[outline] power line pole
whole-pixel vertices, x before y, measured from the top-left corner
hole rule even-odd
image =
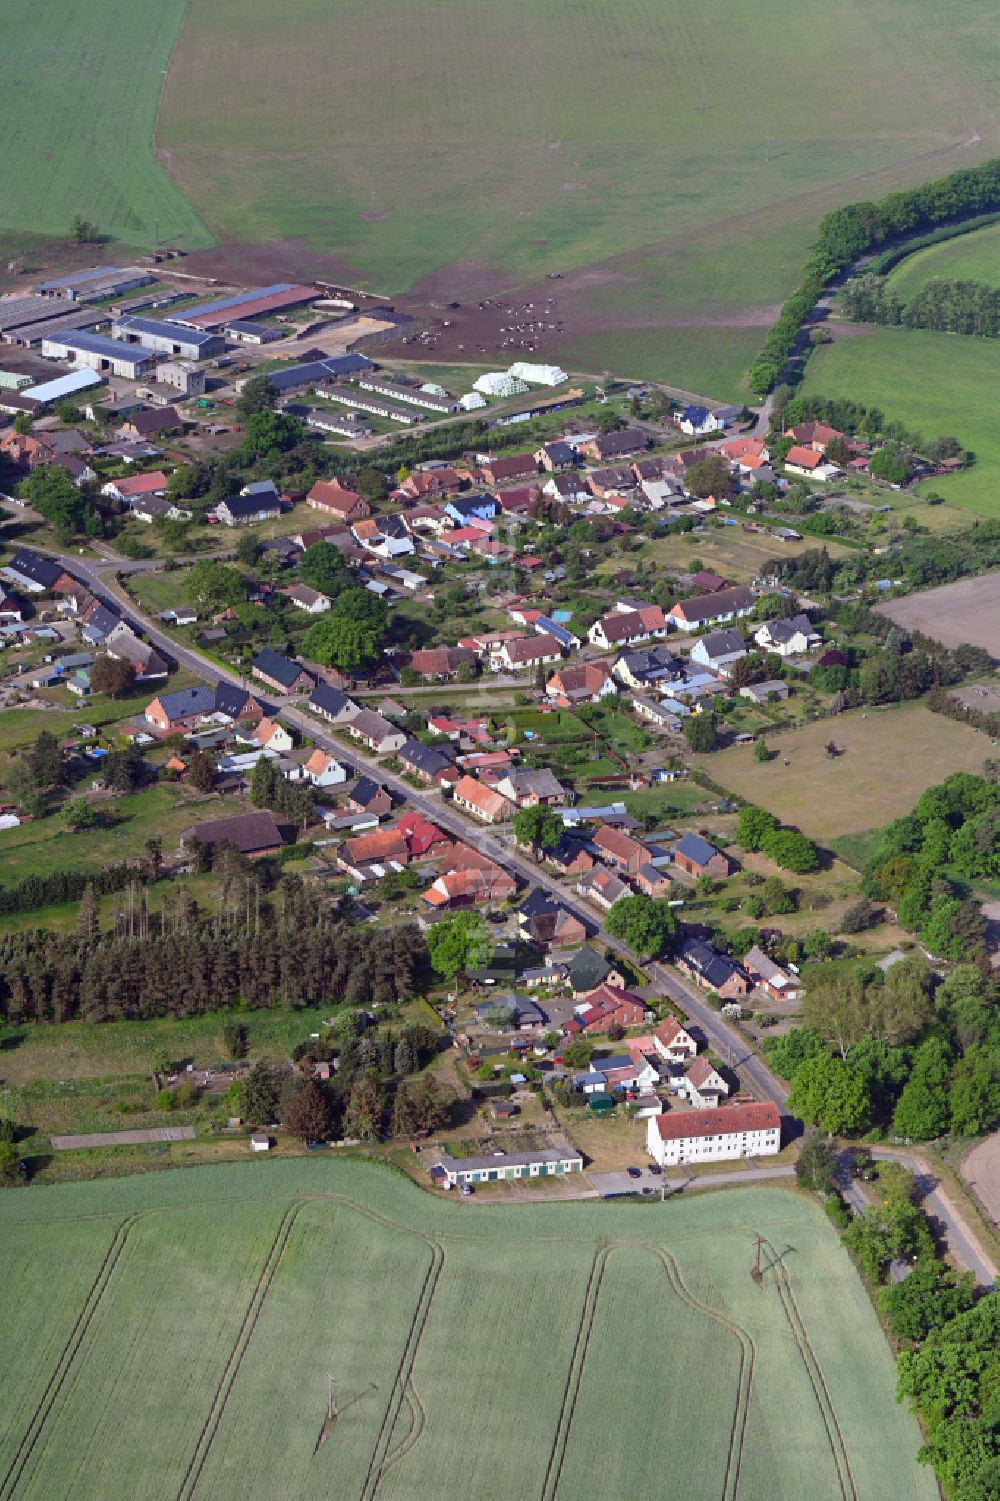
[[[771,160],[771,152],[773,144],[773,137],[768,137],[767,142],[765,161],[768,162]]]

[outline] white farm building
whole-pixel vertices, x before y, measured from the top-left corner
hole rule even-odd
[[[564,382],[568,379],[567,373],[558,366],[515,361],[510,367],[507,373],[511,378],[532,384],[553,387]]]
[[[529,388],[524,381],[512,376],[507,372],[486,372],[474,382],[474,390],[489,396],[500,397],[504,398],[526,393]]]

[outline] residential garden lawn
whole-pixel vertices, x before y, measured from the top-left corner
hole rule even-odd
[[[859,0],[845,0],[835,14],[815,0],[793,10],[770,3],[744,15],[725,0],[711,0],[692,30],[680,5],[652,0],[577,0],[570,14],[546,0],[502,0],[487,7],[470,0],[348,0],[333,12],[324,0],[298,0],[294,28],[263,0],[205,0],[190,9],[166,85],[157,134],[175,180],[222,238],[260,243],[292,241],[303,269],[339,261],[350,280],[390,294],[412,287],[447,298],[533,284],[582,308],[548,348],[569,368],[660,378],[707,394],[734,398],[774,310],[795,284],[818,219],[833,204],[880,193],[992,154],[990,47],[995,16],[988,0],[973,0],[928,50],[925,38],[940,16],[927,0],[883,0],[874,11]],[[261,99],[255,69],[266,54],[272,88]],[[838,70],[817,78],[813,58],[837,54]],[[980,135],[968,143],[972,115]],[[326,106],[331,87],[341,107]],[[563,284],[541,280],[555,270]]]
[[[98,695],[91,698],[86,706],[82,706],[63,689],[43,690],[31,696],[52,702],[58,700],[73,705],[65,709],[7,708],[0,712],[0,755],[31,743],[43,729],[63,738],[72,738],[76,724],[89,724],[101,732],[96,743],[106,743],[113,734],[113,728],[144,712],[157,690],[147,685],[137,692],[119,699]],[[192,685],[197,680],[189,673],[179,672],[170,676],[169,685],[161,685],[161,691],[174,690]]]
[[[659,821],[666,822],[692,814],[698,809],[710,807],[714,797],[693,781],[675,781],[652,789],[624,793],[622,797],[628,811],[634,817],[642,819],[654,817]]]
[[[390,1500],[589,1495],[595,1464],[614,1491],[662,1477],[661,1431],[684,1432],[670,1459],[672,1486],[694,1499],[742,1493],[784,1500],[840,1494],[833,1454],[847,1455],[857,1495],[869,1501],[933,1501],[933,1475],[915,1462],[920,1436],[916,1422],[895,1400],[893,1359],[858,1278],[819,1206],[791,1191],[743,1189],[642,1208],[594,1202],[480,1206],[432,1198],[390,1169],[357,1161],[299,1158],[30,1190],[0,1200],[0,1255],[8,1298],[9,1391],[0,1462],[17,1467],[26,1498],[71,1493],[81,1501],[125,1498],[186,1496],[186,1474],[219,1500],[377,1493]],[[622,1332],[674,1354],[650,1374],[620,1357]],[[765,1233],[763,1288],[749,1276],[757,1232]],[[458,1411],[476,1412],[476,1424],[458,1425]],[[510,1434],[524,1439],[510,1463]]]
[[[782,821],[823,842],[849,834],[863,834],[909,811],[923,790],[959,770],[981,773],[983,761],[990,755],[990,739],[967,726],[932,712],[918,701],[877,710],[853,711],[772,736],[768,743],[774,755],[766,764],[754,761],[751,745],[742,745],[693,759],[710,777],[752,803],[768,808]],[[823,747],[832,739],[844,753],[831,759]]]
[[[0,862],[6,875],[19,879],[35,874],[44,875],[63,869],[96,869],[140,855],[146,839],[161,837],[166,855],[176,850],[181,832],[192,824],[245,811],[242,800],[215,795],[203,796],[178,785],[165,782],[129,794],[114,797],[100,804],[116,821],[111,826],[66,833],[56,813],[0,832]]]
[[[899,263],[890,274],[889,282],[903,302],[908,302],[933,278],[982,281],[992,285],[1000,285],[1000,224],[994,224],[917,251]]]
[[[211,243],[206,227],[154,158],[152,140],[163,77],[186,9],[184,0],[163,0],[152,8],[141,0],[51,0],[42,7],[27,0],[7,0],[4,18],[18,45],[5,47],[0,62],[0,131],[4,192],[2,218],[7,227],[66,237],[74,214],[95,222],[102,234],[136,246],[161,241],[193,248]]]
[[[995,392],[1000,384],[1000,341],[903,328],[858,328],[852,337],[838,339],[817,349],[807,364],[802,394],[851,399],[879,408],[887,418],[904,424],[927,442],[939,435],[955,435],[963,446],[975,452],[977,461],[968,470],[926,481],[919,490],[940,493],[951,504],[983,516],[1000,516],[1000,424],[996,419]]]

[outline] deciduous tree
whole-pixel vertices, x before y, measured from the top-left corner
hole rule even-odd
[[[449,981],[463,970],[479,967],[487,961],[492,949],[492,939],[489,928],[484,919],[476,912],[466,911],[452,914],[430,928],[427,935],[427,949],[435,970]]]

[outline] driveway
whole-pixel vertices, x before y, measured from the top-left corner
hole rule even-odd
[[[794,1166],[786,1164],[752,1166],[738,1165],[729,1171],[694,1174],[684,1167],[658,1175],[651,1173],[647,1167],[640,1168],[640,1178],[634,1180],[624,1171],[613,1171],[604,1173],[589,1171],[586,1175],[602,1197],[613,1197],[617,1195],[665,1191],[667,1196],[697,1189],[730,1186],[753,1186],[770,1180],[794,1178]]]

